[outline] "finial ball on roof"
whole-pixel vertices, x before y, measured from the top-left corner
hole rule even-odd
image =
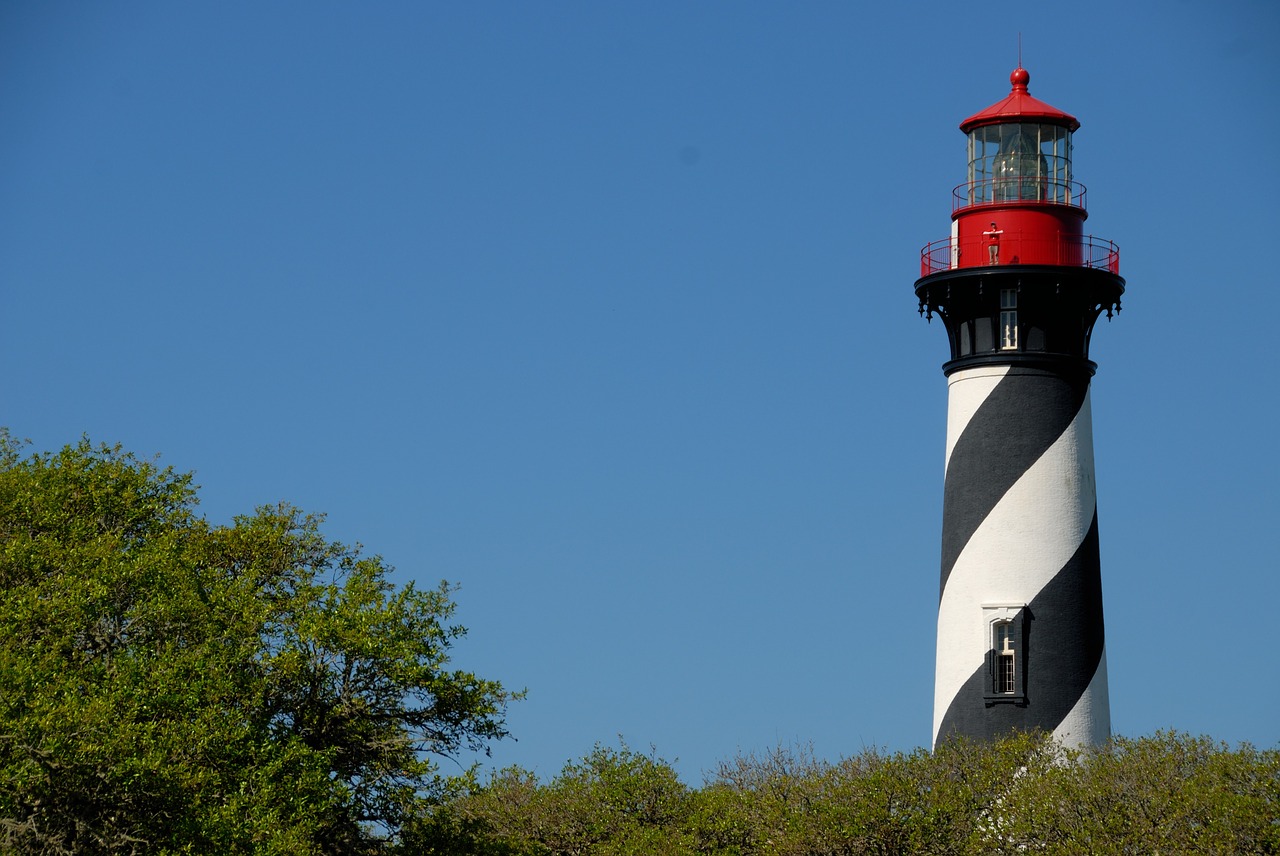
[[[1026,88],[1029,82],[1030,76],[1028,71],[1022,67],[1018,67],[1010,74],[1010,80],[1013,86],[1017,88]]]

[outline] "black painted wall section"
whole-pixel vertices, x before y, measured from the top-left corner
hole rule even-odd
[[[1012,264],[989,268],[956,268],[917,279],[915,287],[921,313],[930,318],[936,313],[944,320],[951,348],[951,361],[946,368],[948,372],[959,366],[1045,358],[1070,358],[1087,363],[1091,333],[1099,313],[1106,312],[1109,317],[1118,312],[1126,281],[1117,274],[1099,268]],[[997,340],[1000,314],[1000,291],[1013,288],[1018,293],[1019,334],[1017,348],[1004,351]]]

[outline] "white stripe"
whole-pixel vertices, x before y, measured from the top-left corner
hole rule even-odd
[[[944,473],[949,464],[956,443],[974,415],[1001,380],[1010,370],[1011,366],[991,366],[959,371],[949,376],[946,446],[945,454]]]
[[[984,664],[989,645],[982,609],[982,603],[1029,603],[1077,551],[1090,529],[1096,504],[1090,398],[1087,392],[1079,412],[1058,440],[1012,486],[973,533],[950,572],[939,605],[934,718],[935,743],[944,714],[965,681]]]

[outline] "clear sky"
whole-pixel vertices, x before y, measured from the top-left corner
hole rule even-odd
[[[949,233],[950,189],[965,178],[964,118],[1005,96],[1021,43],[1032,95],[1079,117],[1074,174],[1090,188],[1088,230],[1118,242],[1128,287],[1122,316],[1095,332],[1093,402],[1113,727],[1127,736],[1171,728],[1275,747],[1280,726],[1280,483],[1275,301],[1280,223],[1280,7],[1271,1],[1054,4],[256,2],[6,3],[0,6],[0,423],[46,450],[88,435],[196,472],[207,516],[219,522],[279,499],[328,514],[327,534],[384,555],[400,582],[453,580],[467,637],[456,664],[528,690],[492,760],[552,774],[599,742],[657,748],[691,783],[732,755],[800,741],[827,757],[930,742],[946,401],[944,332],[915,314],[920,247]]]

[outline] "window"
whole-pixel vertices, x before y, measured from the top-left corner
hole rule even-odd
[[[1018,348],[1017,289],[1001,289],[1000,296],[1000,349],[1005,350],[1014,350]]]
[[[1013,646],[1013,624],[1010,620],[996,624],[996,642],[995,649],[997,660],[995,683],[996,692],[1002,694],[1012,694],[1016,691],[1015,670],[1015,664],[1016,652]]]
[[[983,604],[983,616],[988,635],[988,676],[984,698],[988,706],[1000,703],[1026,704],[1027,640],[1029,616],[1025,604]]]

